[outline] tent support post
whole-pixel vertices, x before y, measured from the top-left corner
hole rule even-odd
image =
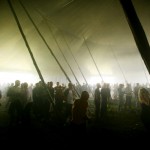
[[[146,66],[149,73],[150,73],[150,49],[148,41],[145,33],[143,28],[137,15],[131,0],[120,0],[120,2],[122,6],[127,19],[129,25],[135,40],[137,46],[143,60]]]
[[[111,48],[112,53],[115,59],[120,70],[122,74],[125,81],[125,83],[129,83],[128,82],[123,71],[119,62],[115,54],[115,51]]]
[[[70,69],[77,83],[80,85],[80,84],[75,74],[68,61],[66,57],[63,53],[56,38],[52,31],[51,27],[49,26],[47,20],[42,16],[44,19],[53,37],[58,47],[58,48],[60,51],[63,57]],[[76,91],[79,97],[80,97],[80,94]]]
[[[99,75],[102,80],[102,82],[104,82],[103,78],[96,63],[89,48],[83,35],[83,39],[86,46],[91,57],[97,70]]]
[[[50,100],[50,101],[52,104],[52,105],[54,109],[54,105],[53,98],[52,98],[50,93],[45,83],[44,79],[38,66],[32,52],[27,40],[25,35],[23,31],[17,16],[14,10],[10,0],[8,0],[8,3],[12,12],[18,27],[20,32],[22,36],[26,46],[30,55],[34,65],[41,80],[44,86],[44,87],[48,93]]]
[[[30,15],[26,9],[21,1],[19,0],[20,3],[27,15],[30,20],[38,33],[41,38],[45,44],[49,51],[56,61],[62,71],[66,77],[69,82],[72,83],[70,79],[66,73],[62,66],[55,55],[54,54],[52,50],[47,43],[45,39],[41,33],[36,25],[32,19]],[[78,95],[80,97],[74,86],[73,85],[74,89]]]
[[[73,58],[76,63],[79,70],[83,78],[87,85],[89,85],[81,69],[81,68],[78,63],[75,57],[72,52],[70,47],[66,39],[65,38],[64,33],[63,35],[63,31],[62,33],[63,37],[66,44],[68,48],[68,49],[70,52]],[[92,92],[91,90],[91,92],[94,97],[94,94]],[[80,84],[80,86],[81,86],[81,85]],[[89,86],[89,88],[90,88],[90,87]]]

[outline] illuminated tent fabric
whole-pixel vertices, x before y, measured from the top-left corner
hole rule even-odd
[[[149,75],[147,70],[139,53],[132,34],[119,1],[109,0],[104,1],[100,0],[49,0],[22,0],[23,3],[42,34],[62,65],[66,72],[73,82],[76,82],[70,70],[59,49],[59,46],[66,57],[76,76],[81,83],[85,82],[78,67],[71,54],[70,49],[76,59],[89,83],[102,81],[90,55],[88,49],[88,47],[105,82],[125,82],[125,77],[128,82],[149,82]],[[0,19],[1,25],[0,44],[1,58],[0,68],[1,82],[7,79],[11,79],[19,78],[18,74],[22,75],[24,79],[27,77],[33,81],[34,76],[38,80],[38,75],[25,45],[9,7],[7,1],[1,0],[0,3]],[[17,15],[24,31],[31,48],[42,74],[46,81],[54,81],[67,82],[66,78],[59,67],[57,63],[49,52],[41,39],[18,1],[12,1]],[[148,40],[150,40],[149,34],[150,32],[149,26],[150,22],[149,17],[150,2],[146,0],[133,0],[133,4],[147,36]],[[70,48],[69,51],[66,40]],[[54,36],[58,42],[55,41]],[[16,77],[13,77],[14,73]]]

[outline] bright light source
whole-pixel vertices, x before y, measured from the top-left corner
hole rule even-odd
[[[89,83],[90,85],[94,85],[98,83],[101,83],[102,80],[101,79],[99,76],[94,76],[90,77],[88,84]]]
[[[98,76],[94,76],[89,79],[89,84],[93,85],[99,83],[103,82],[102,81],[102,79]],[[114,83],[116,82],[114,77],[110,76],[104,76],[103,79],[105,83],[115,84]]]
[[[17,80],[20,80],[22,84],[22,82],[32,83],[36,83],[39,79],[36,79],[38,78],[34,75],[30,73],[25,73],[27,72],[23,73],[25,72],[0,72],[0,82],[1,84],[6,83],[14,83],[16,79]]]
[[[114,77],[110,76],[104,76],[104,82],[108,83],[113,84],[116,82]]]

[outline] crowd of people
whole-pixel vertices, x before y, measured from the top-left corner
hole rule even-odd
[[[85,128],[86,124],[86,120],[88,119],[88,102],[89,98],[93,100],[95,112],[94,115],[95,122],[101,120],[106,117],[108,112],[107,109],[109,104],[117,101],[117,111],[126,111],[131,110],[134,103],[134,107],[141,110],[141,118],[143,122],[148,130],[150,129],[150,99],[149,88],[136,82],[136,85],[132,86],[128,82],[125,86],[125,84],[117,84],[113,87],[106,83],[101,84],[97,83],[92,89],[89,85],[83,84],[83,86],[70,83],[66,86],[57,82],[55,87],[52,81],[45,84],[40,81],[34,85],[29,86],[28,83],[22,83],[18,80],[16,80],[15,83],[10,85],[7,89],[6,94],[8,111],[10,118],[10,125],[22,124],[22,123],[26,124],[30,124],[33,118],[45,122],[55,118],[55,120],[60,121],[65,125],[69,124],[76,129],[81,129]],[[1,91],[0,96],[2,99],[3,94]]]

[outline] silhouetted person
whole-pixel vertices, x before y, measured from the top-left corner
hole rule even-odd
[[[127,84],[126,88],[125,89],[125,95],[126,93],[125,102],[125,110],[131,110],[131,106],[132,94],[133,91],[132,90],[131,84]]]
[[[72,116],[72,108],[75,98],[75,92],[73,86],[73,84],[72,83],[68,83],[68,87],[64,92],[64,98],[66,102],[66,123],[70,123]]]
[[[86,135],[86,122],[88,117],[87,117],[88,101],[89,97],[89,93],[87,91],[83,91],[81,94],[81,98],[80,99],[76,99],[73,105],[72,112],[72,119],[71,123],[72,129],[74,134],[80,137],[80,136],[85,135]]]
[[[111,96],[110,95],[110,87],[109,89],[108,84],[104,83],[103,87],[102,85],[101,94],[101,101],[102,99],[101,106],[101,118],[104,119],[102,118],[106,117],[107,113],[107,105],[109,100]]]
[[[36,83],[36,87],[33,90],[33,107],[34,113],[37,119],[43,121],[47,121],[49,118],[50,102],[49,101],[47,92],[44,87],[42,82],[41,81],[38,83]]]
[[[49,81],[47,87],[48,85],[48,89],[52,98],[54,104],[55,102],[55,94],[54,96],[55,91],[53,86],[53,82],[51,81],[50,83]],[[51,104],[50,105],[50,112],[54,111],[53,110],[53,108]]]
[[[64,97],[62,96],[64,96],[63,91],[61,85],[60,85],[56,88],[55,89],[55,107],[59,113],[62,113],[63,107],[63,101]]]
[[[100,89],[101,85],[98,83],[97,82],[97,86],[95,90],[94,97],[95,111],[95,115],[96,121],[98,121],[100,117],[100,101],[101,97],[100,93],[101,95]]]
[[[118,111],[121,111],[124,106],[124,95],[125,93],[124,88],[124,84],[119,84],[118,90],[119,102]]]
[[[32,103],[29,101],[29,97],[28,84],[27,82],[23,83],[21,85],[21,100],[22,98],[21,102],[23,107],[23,120],[22,120],[24,124],[30,124],[31,114],[31,109]],[[30,102],[31,104],[29,104]]]
[[[2,93],[0,89],[0,101],[2,97]],[[1,102],[0,105],[1,107]]]
[[[134,88],[134,92],[135,100],[135,104],[136,108],[139,108],[139,101],[138,96],[138,92],[140,88],[140,84],[138,83],[136,83],[136,86]]]
[[[10,120],[10,125],[15,125],[19,123],[22,119],[23,108],[22,101],[22,97],[20,85],[20,81],[18,80],[16,80],[15,83],[16,84],[12,87],[8,89],[7,95],[9,98],[10,105],[9,108],[8,112],[9,110]]]
[[[38,83],[40,82],[36,83],[34,88],[33,89],[33,111],[37,120],[38,119],[40,118],[40,110],[41,100],[40,96],[41,98],[40,93],[40,83]]]
[[[150,94],[146,88],[140,88],[139,90],[138,97],[139,95],[139,100],[141,107],[141,119],[144,125],[149,132],[150,132]]]

